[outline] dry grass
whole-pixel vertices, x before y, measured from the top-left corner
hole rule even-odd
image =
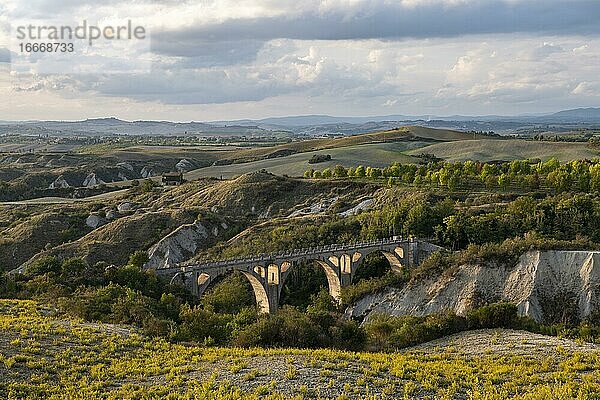
[[[299,399],[390,399],[394,398],[497,399],[511,398],[534,399],[598,398],[600,394],[600,353],[597,349],[562,341],[511,331],[478,331],[425,345],[399,353],[354,353],[330,350],[208,348],[190,344],[182,345],[144,338],[131,329],[112,325],[92,324],[56,319],[51,311],[27,301],[0,300],[0,397],[10,399],[48,398],[55,399],[118,399],[125,398],[214,399]],[[481,351],[468,353],[469,343],[480,343]]]

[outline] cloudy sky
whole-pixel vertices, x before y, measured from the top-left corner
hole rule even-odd
[[[211,120],[309,114],[352,115],[434,115],[517,114],[547,112],[600,104],[600,0],[247,0],[151,0],[93,2],[86,0],[0,0],[0,120],[37,119],[77,119],[110,116],[126,119]],[[79,48],[67,65],[45,73],[44,68],[56,61],[53,55],[26,57],[16,51],[15,26],[32,22],[75,25],[84,20],[103,26],[120,24],[129,20],[146,28],[149,37],[142,43],[99,43],[90,48]]]

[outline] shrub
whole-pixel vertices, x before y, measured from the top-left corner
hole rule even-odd
[[[149,179],[145,179],[139,184],[139,188],[141,193],[147,193],[152,192],[156,184],[153,180]]]
[[[503,303],[494,303],[480,307],[468,313],[467,318],[469,329],[498,328],[513,328],[517,326],[518,320],[517,308],[514,304],[502,302]]]
[[[83,284],[87,281],[87,277],[85,273],[88,267],[86,263],[80,258],[71,258],[64,261],[61,265],[61,281],[67,285],[73,288]]]
[[[153,271],[144,271],[134,265],[124,265],[126,266],[109,268],[106,272],[106,280],[113,283],[139,291],[145,295],[158,299],[162,293],[162,285],[158,277],[155,275]]]
[[[169,337],[173,336],[176,330],[176,325],[173,320],[166,319],[162,319],[152,316],[150,316],[144,320],[142,327],[145,335],[152,337]]]
[[[364,349],[365,344],[367,341],[367,335],[365,331],[356,321],[339,319],[337,323],[330,327],[329,332],[331,337],[332,347],[354,351],[359,351]]]
[[[137,251],[130,255],[128,262],[128,266],[129,265],[139,268],[137,269],[142,269],[144,265],[145,264],[149,261],[149,257],[147,252],[143,251]]]
[[[423,317],[419,317],[407,316],[397,317],[386,315],[378,315],[370,322],[365,327],[369,342],[369,348],[372,350],[391,350],[403,348],[411,346],[465,330],[467,327],[466,319],[453,313],[443,313],[441,314],[434,314]]]
[[[89,321],[95,321],[110,322],[110,315],[112,311],[112,306],[118,299],[126,294],[127,289],[119,285],[111,284],[107,286],[97,289],[90,288],[77,290],[72,296],[60,299],[59,302],[60,308],[68,313]]]
[[[326,338],[320,326],[316,323],[307,315],[290,306],[283,306],[276,314],[262,318],[242,331],[234,340],[234,344],[243,347],[253,347],[255,346],[276,347],[317,348],[322,346],[326,342]]]
[[[407,278],[404,276],[390,271],[384,275],[385,276],[361,280],[357,283],[342,289],[342,304],[347,306],[353,303],[363,297],[370,294],[374,294],[382,291],[390,286],[399,286],[405,283]]]
[[[111,306],[111,312],[108,317],[109,321],[113,323],[117,323],[134,324],[141,327],[145,321],[153,317],[153,312],[155,309],[155,302],[150,298],[143,295],[138,291],[126,288],[125,293],[117,298]]]
[[[200,343],[206,343],[223,344],[230,338],[230,331],[228,325],[233,319],[232,315],[228,314],[217,314],[211,311],[196,307],[190,307],[187,303],[181,307],[179,318],[181,322],[179,330],[175,339],[186,341],[194,341]]]
[[[38,275],[42,275],[51,272],[56,273],[60,273],[61,267],[61,263],[54,257],[44,257],[27,266],[25,270],[25,274],[29,277],[33,277]]]

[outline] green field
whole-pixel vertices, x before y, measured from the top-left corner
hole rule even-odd
[[[589,159],[600,156],[600,152],[592,150],[586,143],[563,143],[514,140],[483,139],[485,140],[476,140],[453,142],[436,143],[420,149],[407,152],[414,155],[424,152],[430,153],[447,161],[456,161],[477,160],[481,161],[502,160],[512,160],[538,158],[545,160],[554,157],[562,161],[569,161],[577,159]]]
[[[276,175],[302,176],[305,171],[310,168],[321,169],[342,165],[346,167],[352,167],[360,165],[384,167],[394,162],[409,163],[415,162],[415,158],[403,153],[412,149],[419,153],[418,149],[429,144],[431,142],[413,141],[404,142],[394,142],[367,144],[325,149],[326,150],[304,152],[288,156],[223,166],[212,166],[192,171],[186,174],[186,179],[191,180],[203,177],[217,177],[230,178],[239,176],[243,174],[264,169]],[[332,157],[331,161],[311,165],[307,163],[314,154],[328,154]]]
[[[600,156],[600,152],[592,149],[584,143],[566,143],[540,142],[505,139],[479,139],[477,140],[463,140],[434,143],[423,141],[409,141],[363,144],[325,149],[317,151],[309,151],[288,156],[236,164],[207,167],[192,171],[185,176],[190,180],[205,177],[216,177],[231,178],[263,169],[277,175],[301,176],[307,169],[312,168],[321,170],[338,165],[353,167],[360,165],[384,168],[395,162],[406,163],[413,163],[417,161],[416,156],[422,153],[429,153],[450,162],[470,160],[488,161],[499,160],[514,160],[538,158],[546,160],[554,157],[564,162],[579,159],[591,159]],[[329,154],[333,157],[331,161],[311,165],[307,162],[314,154]]]

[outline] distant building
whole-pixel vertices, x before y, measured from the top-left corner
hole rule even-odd
[[[162,175],[162,183],[165,185],[179,185],[183,183],[184,183],[183,173],[179,172],[169,172],[171,173],[166,173]]]

